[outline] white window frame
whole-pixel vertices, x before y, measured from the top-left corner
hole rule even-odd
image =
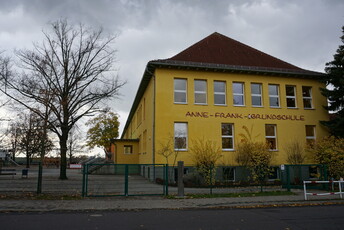
[[[226,91],[227,91],[226,88],[226,82],[224,81],[214,81],[214,105],[225,105],[227,104]],[[215,83],[223,83],[224,85],[224,92],[216,91],[215,90]],[[216,103],[216,98],[215,96],[217,95],[224,96],[225,101],[224,104]]]
[[[316,139],[316,126],[314,125],[305,125],[306,137],[306,139],[307,145],[309,141],[307,140],[313,140],[314,143]],[[307,127],[311,127],[313,131],[313,136],[307,136]]]
[[[207,80],[199,79],[195,79],[194,82],[194,104],[201,105],[207,105]],[[205,91],[197,91],[196,88],[196,82],[205,82]],[[205,95],[205,102],[196,102],[196,94],[201,95]]]
[[[279,95],[280,95],[279,85],[277,84],[270,84],[268,85],[269,97],[269,104],[270,108],[278,108],[282,107],[280,105],[280,99]],[[270,86],[276,86],[277,88],[277,95],[274,95],[270,94]],[[277,98],[278,100],[278,106],[272,106],[270,100],[270,98]]]
[[[174,78],[174,103],[177,104],[187,104],[188,99],[187,96],[187,79],[179,78]],[[176,87],[175,81],[177,80],[183,80],[185,83],[185,90],[177,90]],[[184,93],[185,95],[185,102],[176,102],[175,93]]]
[[[225,151],[233,151],[234,149],[235,144],[234,143],[234,124],[232,123],[221,123],[221,142],[222,144],[222,140],[225,138],[228,139],[232,139],[232,144],[233,144],[232,148],[223,148],[223,147],[222,145],[222,150]],[[231,131],[232,135],[223,135],[222,130],[222,126],[224,125],[230,125],[231,129]]]
[[[302,86],[302,92],[303,100],[303,105],[304,109],[312,109],[314,108],[313,104],[312,93],[312,87],[310,86]],[[305,87],[309,88],[309,95],[311,96],[304,96],[304,89]],[[305,103],[304,102],[306,100],[310,100],[311,107],[305,107]]]
[[[232,88],[233,92],[233,105],[236,106],[245,106],[245,98],[244,94],[245,90],[244,83],[242,82],[233,82]],[[242,93],[235,93],[234,90],[234,86],[235,84],[239,84],[242,85]],[[241,96],[242,98],[242,100],[243,104],[235,104],[235,96]]]
[[[188,123],[186,122],[175,122],[174,125],[174,150],[177,151],[187,151],[188,147]],[[185,148],[176,148],[176,138],[185,138]],[[182,131],[184,132],[178,133],[176,128],[176,126],[180,125],[181,124],[185,125],[185,130]]]
[[[267,142],[267,139],[275,139],[275,147],[277,148],[273,149],[270,149],[270,145],[269,147],[269,151],[278,151],[278,147],[277,136],[277,128],[276,124],[265,124],[265,138]],[[274,128],[274,136],[267,136],[266,133],[266,127],[267,125],[275,127]]]
[[[287,108],[297,108],[296,92],[296,86],[294,85],[287,85],[285,86],[286,92],[286,102]],[[292,87],[293,89],[293,91],[294,95],[292,96],[287,95],[287,87]],[[294,107],[289,107],[288,104],[288,99],[294,99],[295,104]]]
[[[260,83],[251,83],[251,101],[252,107],[263,107],[262,92],[262,84]],[[260,90],[260,94],[258,94],[252,93],[252,85],[258,85]],[[253,102],[253,97],[259,97],[260,99],[260,105],[254,105]]]

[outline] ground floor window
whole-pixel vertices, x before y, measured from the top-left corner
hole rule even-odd
[[[309,166],[309,179],[314,179],[312,180],[316,179],[319,179],[320,175],[320,170],[318,166]]]
[[[279,167],[271,167],[270,170],[270,174],[269,172],[268,178],[269,180],[273,180],[280,179],[279,176]]]
[[[222,173],[224,182],[225,181],[235,181],[235,168],[231,167],[225,167],[223,168],[222,169]]]
[[[222,150],[226,151],[230,150],[234,150],[234,146],[233,129],[233,124],[227,123],[223,123],[221,124],[222,142]]]
[[[188,124],[186,123],[177,122],[175,123],[174,124],[174,149],[177,150],[187,150],[188,135],[187,130]]]
[[[133,146],[131,145],[124,145],[124,154],[132,154],[133,152]]]
[[[272,124],[267,124],[265,125],[265,129],[266,143],[268,144],[269,150],[277,150],[277,140],[276,129],[276,125]]]
[[[314,145],[315,141],[315,126],[313,125],[307,125],[305,126],[306,134],[306,141],[307,145],[312,146]]]

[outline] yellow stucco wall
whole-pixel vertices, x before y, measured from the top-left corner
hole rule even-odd
[[[221,123],[234,123],[234,141],[235,145],[240,141],[239,134],[244,132],[241,126],[245,125],[249,128],[253,126],[253,137],[258,135],[257,139],[261,141],[265,141],[265,124],[276,124],[277,128],[277,139],[278,151],[274,151],[275,155],[273,163],[278,164],[286,163],[286,155],[283,148],[288,141],[297,140],[306,141],[305,125],[316,125],[316,139],[327,135],[327,131],[320,125],[319,120],[328,120],[328,115],[322,106],[326,104],[326,99],[320,94],[319,87],[325,86],[315,80],[307,79],[254,75],[191,71],[164,69],[158,69],[155,71],[156,81],[156,116],[155,123],[156,127],[155,140],[157,150],[160,144],[165,142],[169,139],[173,138],[174,128],[174,122],[188,122],[188,146],[192,145],[193,140],[202,139],[216,141],[221,148]],[[187,79],[187,104],[174,104],[174,78],[180,78]],[[207,105],[194,105],[194,79],[201,80],[207,80]],[[213,84],[214,80],[226,82],[226,92],[227,106],[222,106],[214,105],[214,97]],[[245,106],[233,106],[232,82],[244,82],[245,91]],[[263,107],[259,108],[251,106],[251,94],[250,83],[261,83],[263,90]],[[280,91],[280,108],[269,108],[268,84],[275,84],[279,85]],[[286,105],[286,98],[285,85],[296,85],[297,109],[288,109]],[[302,86],[312,86],[313,109],[303,109]],[[299,119],[298,121],[270,119],[248,119],[249,114],[258,114],[261,116],[264,114],[286,116],[290,115],[295,116]],[[227,164],[235,165],[235,151],[224,151],[222,162]],[[192,164],[189,151],[179,152],[178,160],[183,160],[187,164]],[[217,116],[222,113],[238,114],[239,118],[223,118]],[[186,115],[189,111],[189,115],[197,112],[205,114],[208,118]],[[166,163],[165,159],[161,156],[156,154],[156,163]],[[313,162],[309,158],[308,162]],[[169,162],[173,161],[172,157]]]
[[[111,147],[112,153],[115,155],[111,158],[114,160],[114,163],[125,164],[136,164],[140,161],[138,161],[139,157],[139,143],[138,141],[134,141],[122,140],[120,141],[114,141],[114,142]],[[132,146],[132,153],[130,154],[125,154],[125,146]]]
[[[152,164],[153,160],[153,123],[154,115],[153,117],[154,109],[154,96],[154,78],[152,78],[149,83],[145,92],[141,99],[134,116],[127,130],[123,135],[125,139],[140,139],[135,154],[137,154],[137,158],[131,158],[130,162],[137,164]],[[122,155],[123,153],[118,152],[118,163],[123,163],[122,161],[127,157]],[[118,143],[122,143],[121,141],[115,141]]]

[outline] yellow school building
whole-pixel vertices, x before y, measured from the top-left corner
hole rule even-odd
[[[252,136],[258,141],[263,141],[269,144],[270,151],[274,151],[273,165],[287,164],[285,147],[289,142],[300,141],[306,145],[329,134],[319,121],[328,120],[328,112],[322,107],[327,105],[327,99],[321,95],[319,88],[325,88],[324,84],[319,81],[325,74],[300,68],[218,33],[214,33],[168,59],[155,60],[148,62],[122,134],[121,138],[113,140],[111,150],[113,163],[124,164],[160,164],[173,163],[175,154],[171,154],[168,159],[159,153],[163,147],[170,146],[171,151],[178,151],[177,161],[184,161],[186,165],[193,165],[190,149],[196,140],[210,140],[216,143],[222,150],[222,157],[218,164],[229,165],[235,165],[236,147],[241,140],[240,134],[245,133],[243,125],[252,130]],[[314,163],[309,156],[306,163]]]

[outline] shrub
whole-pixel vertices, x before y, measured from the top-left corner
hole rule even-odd
[[[335,179],[339,179],[340,177],[344,177],[344,138],[338,138],[331,136],[322,139],[316,142],[313,146],[308,149],[313,154],[315,159],[317,163],[327,165],[328,167],[329,176]]]
[[[284,147],[287,157],[287,162],[290,164],[302,164],[305,162],[306,158],[305,146],[299,141],[298,140],[295,140],[288,142]]]
[[[207,185],[214,184],[215,182],[216,164],[218,160],[222,157],[221,153],[222,153],[221,149],[217,146],[215,142],[211,141],[199,140],[195,140],[197,141],[193,141],[193,143],[191,147],[190,146],[190,151],[192,155],[192,158],[195,164],[196,169],[204,179]]]
[[[244,166],[248,168],[250,172],[252,180],[259,183],[262,191],[262,185],[269,175],[271,170],[272,152],[268,151],[268,147],[267,143],[254,141],[252,138],[252,127],[250,132],[247,127],[243,125],[243,128],[246,132],[246,134],[238,134],[244,138],[237,146],[237,151],[236,160],[239,165]]]

